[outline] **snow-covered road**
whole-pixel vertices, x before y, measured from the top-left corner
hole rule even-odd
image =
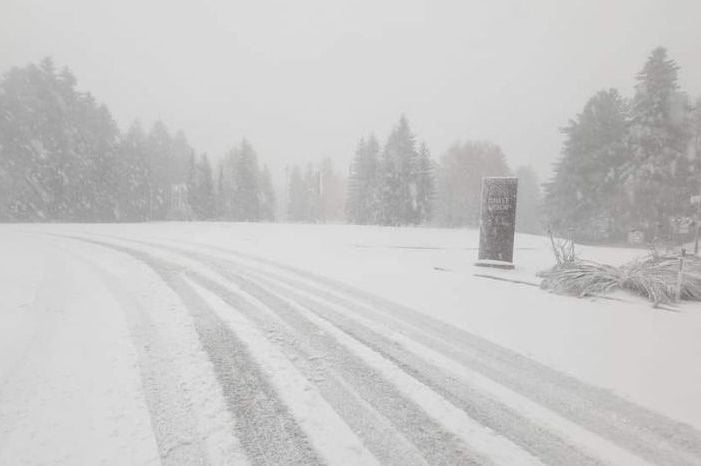
[[[679,421],[673,405],[644,403],[645,390],[636,400],[589,380],[572,376],[587,373],[580,366],[554,368],[507,345],[498,344],[440,315],[422,311],[325,274],[320,267],[281,262],[279,254],[264,255],[240,242],[207,241],[168,233],[166,226],[143,235],[139,227],[17,226],[1,230],[4,269],[0,271],[0,324],[0,464],[431,464],[701,464],[701,436],[693,416]],[[472,278],[475,287],[488,286],[507,294],[520,285],[491,284]],[[562,307],[577,306],[572,298],[555,297]],[[698,368],[689,367],[689,380],[698,384]],[[231,225],[226,234],[252,231]],[[676,334],[680,344],[689,344],[681,328]],[[678,325],[699,325],[696,316]],[[408,281],[406,293],[422,285]],[[308,230],[287,229],[293,237]]]

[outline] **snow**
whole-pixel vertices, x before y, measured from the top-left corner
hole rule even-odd
[[[208,359],[194,329],[192,316],[174,293],[163,290],[159,279],[148,267],[98,249],[86,255],[86,251],[73,251],[74,255],[92,266],[93,272],[100,276],[114,299],[118,301],[125,316],[138,357],[138,363],[142,379],[152,382],[143,386],[151,414],[153,431],[162,450],[169,452],[170,460],[192,464],[201,456],[213,464],[246,464],[246,458],[237,440],[232,434],[235,424],[225,406],[222,389],[215,381],[212,364]],[[96,259],[101,266],[97,266],[88,261]],[[138,274],[139,280],[129,279]]]
[[[301,314],[305,315],[343,344],[360,356],[367,364],[385,374],[389,381],[398,387],[403,394],[409,398],[414,399],[419,405],[424,407],[431,417],[442,424],[478,452],[488,457],[496,464],[506,465],[511,464],[532,465],[541,463],[527,453],[500,436],[471,419],[463,412],[435,393],[428,387],[420,383],[404,372],[398,366],[387,361],[379,354],[364,346],[337,328],[312,314],[304,308],[297,307]]]
[[[1,278],[3,302],[1,309],[0,339],[3,343],[0,355],[0,464],[46,464],[54,462],[62,464],[97,464],[106,459],[119,463],[157,464],[159,460],[136,367],[136,355],[129,343],[127,326],[118,307],[95,278],[79,264],[57,251],[43,248],[36,249],[23,241],[13,241],[3,237],[2,255],[5,261]]]
[[[0,464],[36,463],[83,464],[157,463],[164,460],[164,447],[188,458],[218,464],[240,464],[248,459],[247,445],[241,443],[239,421],[229,407],[216,364],[197,330],[197,314],[136,253],[147,253],[251,298],[244,289],[233,286],[217,267],[218,261],[234,261],[247,278],[282,290],[304,321],[323,329],[326,341],[333,341],[385,379],[442,426],[483,457],[504,463],[537,459],[516,441],[480,424],[409,371],[295,299],[294,292],[350,319],[348,325],[366,328],[487,397],[564,438],[586,454],[620,465],[668,458],[686,462],[698,461],[699,444],[681,452],[661,441],[652,453],[560,412],[528,393],[466,365],[440,346],[429,346],[429,329],[421,329],[420,318],[405,320],[400,313],[373,314],[385,301],[369,306],[362,293],[370,293],[493,343],[617,397],[697,430],[701,429],[701,370],[701,304],[685,303],[673,311],[657,309],[632,295],[618,294],[619,300],[581,299],[550,294],[528,283],[537,283],[536,272],[553,265],[547,238],[517,234],[513,271],[476,267],[478,232],[464,229],[398,228],[334,225],[239,224],[214,222],[101,225],[0,225]],[[303,363],[284,350],[297,343],[272,341],[247,316],[195,282],[172,271],[174,279],[189,283],[245,346],[319,457],[332,464],[367,464],[381,460],[362,428],[350,421],[330,397],[336,380],[361,399],[343,369],[321,360],[328,382],[310,380]],[[577,247],[583,257],[616,264],[646,253],[637,249]],[[406,432],[391,433],[407,459],[427,454]],[[306,348],[327,348],[298,328],[279,323]],[[375,405],[361,400],[373,424],[388,422]],[[131,254],[63,235],[130,248]],[[261,322],[277,322],[272,310],[261,313]],[[306,276],[275,264],[283,264],[321,277]],[[486,279],[475,274],[485,274],[511,281]]]
[[[549,426],[558,432],[565,432],[570,439],[595,456],[611,464],[644,464],[643,460],[635,456],[602,438],[593,434],[562,417],[555,415],[527,398],[494,382],[475,371],[466,368],[435,351],[430,347],[417,342],[399,332],[390,324],[379,326],[370,319],[354,316],[359,321],[367,327],[392,337],[398,344],[412,349],[413,353],[422,355],[432,364],[445,370],[466,383],[477,388],[486,396],[495,395],[512,409],[520,412],[529,419],[536,419],[541,424]],[[522,452],[514,451],[512,446],[498,448],[504,456],[502,458],[506,464],[525,464],[531,462],[532,458],[524,457]],[[334,303],[320,299],[308,294],[309,298],[322,302],[325,307],[337,308]],[[434,406],[439,403],[432,402],[429,394],[421,403]],[[480,436],[479,432],[468,435],[472,442]],[[371,363],[382,364],[381,360],[370,355],[368,359],[374,359]],[[399,385],[410,385],[412,382],[398,382]],[[348,340],[340,334],[339,339]],[[333,327],[328,331],[337,332]],[[441,413],[440,418],[444,418],[445,414]],[[341,308],[339,312],[348,312]]]
[[[221,317],[244,338],[250,349],[257,355],[265,355],[261,360],[265,371],[277,386],[278,391],[300,421],[302,426],[326,461],[330,464],[348,463],[370,465],[379,464],[372,454],[366,450],[362,443],[324,400],[318,390],[303,377],[277,348],[272,345],[248,320],[214,294],[190,281],[191,285],[207,300]]]

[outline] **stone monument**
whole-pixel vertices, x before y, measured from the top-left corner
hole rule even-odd
[[[513,258],[518,178],[513,177],[483,177],[482,182],[480,222],[480,236],[478,260],[476,265],[510,269],[514,269]]]

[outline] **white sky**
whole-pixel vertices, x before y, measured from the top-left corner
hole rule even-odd
[[[701,94],[701,0],[497,0],[489,1],[391,0],[296,0],[206,1],[156,0],[0,0],[0,70],[37,61],[47,55],[76,74],[80,87],[106,103],[123,129],[136,117],[148,126],[160,118],[173,130],[182,128],[196,149],[218,157],[244,136],[252,142],[262,160],[276,167],[331,156],[344,171],[359,138],[372,130],[383,140],[402,112],[437,158],[456,140],[488,139],[502,146],[512,166],[531,164],[544,176],[559,153],[562,138],[558,129],[579,112],[589,96],[600,88],[613,87],[630,96],[635,77],[652,48],[663,44],[682,67],[680,85],[694,96]]]

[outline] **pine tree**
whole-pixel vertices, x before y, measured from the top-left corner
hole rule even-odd
[[[195,159],[195,154],[191,153],[188,158],[187,169],[186,168],[187,176],[187,201],[193,215],[193,219],[202,220],[201,209],[201,194],[199,189],[201,184],[201,180],[198,171],[197,163]]]
[[[431,218],[435,192],[434,171],[434,167],[427,145],[422,143],[417,155],[413,169],[412,193],[413,197],[414,217],[414,223],[419,224],[428,222]]]
[[[677,78],[679,67],[674,60],[668,58],[666,49],[660,47],[653,51],[637,78],[636,90],[631,109],[631,124],[628,142],[632,155],[632,160],[626,167],[627,186],[631,194],[633,220],[648,231],[650,236],[668,233],[672,217],[685,214],[689,209],[689,197],[696,192],[686,151],[689,138],[689,105],[684,95],[679,92]]]
[[[91,94],[77,91],[77,80],[68,69],[57,71],[52,60],[47,58],[37,65],[32,64],[22,68],[14,68],[0,78],[0,212],[0,221],[140,221],[150,219],[164,219],[168,217],[173,192],[184,198],[189,154],[193,151],[181,131],[172,139],[163,123],[156,123],[147,137],[136,124],[122,137],[107,107],[98,103]]]
[[[201,184],[200,182],[201,218],[207,220],[215,218],[216,214],[216,203],[212,170],[207,154],[203,154],[200,160],[199,169]]]
[[[260,194],[260,210],[261,214],[260,216],[261,220],[271,221],[275,221],[275,195],[272,181],[272,177],[267,165],[264,165],[259,175],[260,181],[259,180]]]
[[[299,166],[294,165],[290,171],[288,187],[288,202],[287,215],[289,221],[296,222],[306,221],[306,187]]]
[[[173,185],[180,185],[188,181],[190,160],[194,157],[194,151],[188,142],[183,130],[179,130],[171,140],[170,155],[170,162],[168,166],[168,176],[169,182]]]
[[[188,201],[188,183],[195,174],[197,164],[194,150],[189,144],[185,135],[181,129],[174,134],[176,135],[171,138],[168,159],[168,163],[165,174],[167,179],[168,200],[167,213],[167,218],[173,220],[186,220],[191,218],[195,215]]]
[[[351,164],[350,169],[348,191],[346,199],[346,216],[349,222],[360,224],[367,223],[365,217],[365,213],[362,206],[363,202],[363,196],[367,192],[363,190],[364,179],[367,178],[363,172],[364,165],[363,160],[366,149],[366,143],[364,138],[361,138],[356,148],[355,155]]]
[[[232,154],[233,183],[232,202],[232,216],[235,221],[256,221],[260,219],[260,197],[258,180],[259,178],[259,172],[257,156],[249,142],[243,139],[239,147],[234,150]]]
[[[626,220],[624,213],[627,209],[622,178],[623,169],[631,160],[625,144],[627,129],[627,104],[614,88],[599,92],[588,101],[582,112],[562,131],[566,137],[561,158],[556,164],[552,180],[545,185],[545,210],[548,227],[563,234],[572,229],[576,238],[590,240],[608,237],[619,238],[624,235]]]
[[[303,220],[307,222],[317,222],[320,217],[320,172],[309,162],[304,177],[304,194],[303,199],[304,211]]]
[[[225,171],[225,162],[221,160],[218,164],[217,186],[216,193],[216,217],[220,219],[228,219],[230,212],[230,206],[229,204],[230,194],[226,180]]]
[[[213,183],[212,170],[207,155],[203,154],[197,163],[193,154],[190,159],[190,176],[188,182],[188,202],[192,210],[195,217],[200,220],[209,220],[215,217],[216,213],[216,203]]]
[[[147,138],[148,154],[149,183],[150,187],[149,200],[150,218],[153,220],[166,220],[171,202],[171,171],[170,167],[171,159],[172,139],[165,125],[159,121],[154,124]]]
[[[690,121],[691,129],[690,131],[691,137],[689,144],[689,157],[692,161],[691,168],[692,174],[691,189],[697,194],[701,194],[701,108],[701,97],[697,99],[693,109],[692,116]]]
[[[414,208],[411,189],[412,171],[417,155],[415,138],[409,126],[408,120],[402,115],[398,124],[390,135],[383,151],[380,163],[381,204],[380,215],[380,223],[387,225],[404,225],[412,222],[414,218]]]
[[[346,201],[346,216],[351,223],[364,224],[376,223],[380,220],[381,192],[379,162],[379,143],[372,133],[367,140],[363,139],[359,141],[351,167],[348,185],[348,193]]]
[[[118,136],[119,132],[116,124],[106,107],[102,105],[94,106],[95,110],[84,117],[86,121],[85,126],[87,131],[92,137],[84,157],[89,161],[87,179],[91,181],[86,185],[92,188],[90,192],[84,193],[83,205],[85,206],[83,221],[107,221],[111,222],[116,220],[116,215],[118,184],[115,174],[118,164],[117,156],[118,152]],[[91,96],[90,101],[94,102]]]
[[[119,149],[118,167],[116,173],[118,180],[118,186],[117,219],[121,221],[135,222],[149,220],[149,196],[150,190],[147,157],[146,135],[138,122],[134,122],[120,142]]]
[[[114,176],[118,130],[106,107],[98,104],[90,94],[76,91],[76,78],[67,70],[57,71],[51,59],[46,58],[38,65],[29,65],[23,68],[13,68],[0,79],[0,179],[6,185],[2,190],[7,196],[0,200],[1,219],[17,221],[114,221],[117,192],[117,184]]]

